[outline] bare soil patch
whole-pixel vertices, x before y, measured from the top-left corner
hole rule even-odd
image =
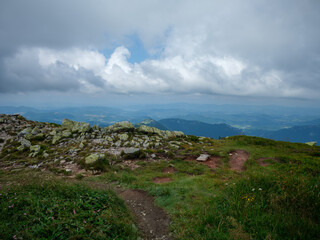
[[[275,158],[267,158],[263,157],[265,158],[260,158],[258,159],[258,163],[259,165],[264,167],[270,165],[275,162],[277,162],[279,161]]]
[[[163,168],[162,173],[167,173],[167,174],[171,173],[175,173],[176,171],[177,170],[173,167],[168,167],[164,169]]]
[[[137,221],[138,227],[143,233],[143,239],[148,240],[171,240],[172,238],[170,235],[168,230],[170,222],[170,218],[163,209],[159,207],[154,205],[154,197],[150,196],[144,191],[140,190],[136,190],[126,189],[127,190],[120,189],[116,189],[118,196],[122,198],[126,204],[133,214]]]
[[[244,167],[244,165],[246,161],[249,157],[250,155],[247,151],[241,150],[235,150],[237,151],[230,152],[229,155],[230,156],[229,163],[231,169],[236,171],[241,172],[245,170]]]
[[[153,177],[153,182],[157,184],[166,183],[170,182],[173,180],[171,178],[165,177],[155,177],[154,179]]]
[[[207,166],[213,170],[219,166],[221,165],[221,157],[216,157],[210,156],[207,161],[197,161],[195,157],[191,158],[193,157],[188,157],[184,160],[189,161],[193,161],[199,163],[197,164],[202,164]]]
[[[221,165],[221,160],[220,162],[221,158],[219,157],[210,157],[209,160],[205,161],[206,162],[201,162],[201,164],[205,165],[212,169],[214,169]]]

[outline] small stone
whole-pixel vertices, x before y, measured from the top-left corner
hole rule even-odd
[[[129,138],[128,134],[124,133],[123,134],[119,134],[119,138],[121,141],[125,141]]]
[[[40,133],[38,127],[35,127],[31,132],[32,135],[36,135]]]
[[[135,148],[131,147],[132,148],[128,148],[124,149],[123,153],[123,157],[127,159],[132,159],[140,157],[141,153],[141,150],[139,148]]]
[[[200,161],[207,161],[209,157],[209,155],[207,154],[202,154],[195,160]]]
[[[17,148],[18,151],[22,151],[26,148],[22,145],[18,147]]]
[[[30,146],[30,151],[33,152],[38,153],[40,150],[40,146],[38,145],[32,145],[34,146]]]
[[[62,137],[58,135],[54,135],[52,140],[52,144],[56,144],[61,138]]]
[[[23,147],[25,147],[29,148],[31,146],[31,142],[28,140],[24,139],[23,138],[20,142]]]
[[[84,148],[84,143],[82,141],[79,145],[79,148],[82,149]]]
[[[72,135],[70,131],[69,130],[65,130],[62,132],[62,136],[67,138],[71,136]]]

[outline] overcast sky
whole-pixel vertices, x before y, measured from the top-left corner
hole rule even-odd
[[[38,103],[53,104],[58,102],[62,105],[75,104],[96,104],[146,102],[156,103],[193,101],[215,103],[220,101],[266,103],[289,102],[320,103],[320,1],[316,0],[241,0],[225,1],[203,0],[119,0],[115,1],[99,0],[27,0],[0,0],[0,97],[1,105],[30,105]]]

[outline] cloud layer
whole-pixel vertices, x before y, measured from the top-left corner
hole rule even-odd
[[[191,1],[143,1],[76,1],[33,1],[1,1],[0,10],[0,94],[43,91],[78,92],[85,94],[107,93],[128,94],[195,94],[255,97],[309,98],[320,100],[320,32],[318,28],[320,5],[319,1],[227,1],[202,1],[198,3]],[[131,41],[133,35],[138,36],[151,57],[140,62],[130,64],[130,48],[135,47]],[[105,48],[114,49],[111,55],[103,54]]]

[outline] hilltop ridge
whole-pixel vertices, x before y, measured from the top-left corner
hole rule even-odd
[[[18,169],[26,166],[30,168],[44,168],[49,167],[51,170],[57,167],[56,171],[63,171],[63,169],[71,174],[73,169],[78,173],[81,172],[78,167],[88,168],[99,160],[99,155],[108,154],[116,156],[127,155],[141,154],[152,157],[142,151],[160,148],[165,152],[169,152],[169,148],[179,148],[180,143],[186,143],[184,132],[163,130],[144,125],[140,125],[135,127],[128,121],[119,122],[107,127],[103,128],[96,125],[90,126],[89,123],[80,122],[64,119],[62,125],[29,121],[20,115],[0,115],[0,122],[2,131],[0,136],[1,140],[1,150],[4,148],[1,154],[3,160],[0,164],[5,169]],[[13,160],[19,157],[25,160],[18,163]],[[87,159],[93,159],[89,165]],[[60,159],[67,157],[68,161]],[[60,169],[60,165],[65,167]]]
[[[65,239],[75,236],[84,239],[116,239],[125,239],[125,235],[137,240],[139,235],[146,239],[202,239],[316,239],[320,236],[319,219],[320,204],[319,200],[320,148],[313,144],[291,143],[241,135],[218,139],[186,135],[182,132],[163,130],[144,125],[135,126],[129,121],[119,122],[104,128],[84,122],[77,122],[66,119],[60,124],[30,121],[19,115],[2,115],[0,121],[0,206],[0,238],[7,239],[13,238],[36,239],[44,233],[50,238],[56,232]],[[24,231],[27,224],[30,230]],[[56,228],[62,224],[64,228]]]

